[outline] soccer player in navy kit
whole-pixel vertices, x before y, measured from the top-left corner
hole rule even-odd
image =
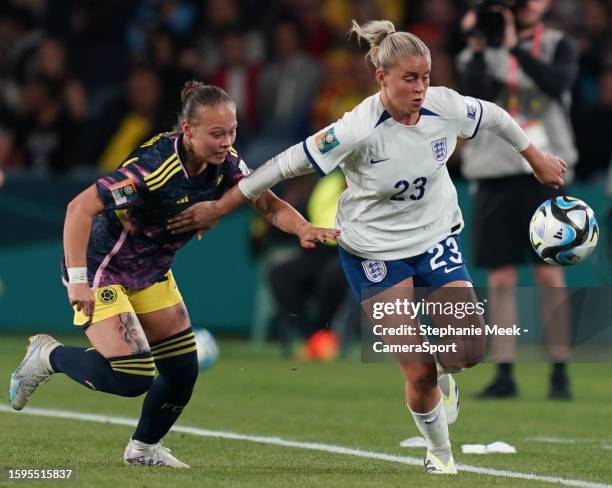
[[[540,183],[562,185],[566,164],[558,157],[541,153],[509,114],[492,103],[461,95],[445,87],[429,87],[431,57],[428,47],[414,34],[397,31],[390,21],[371,21],[362,26],[353,21],[352,31],[369,44],[368,58],[374,66],[379,92],[363,101],[339,120],[268,161],[217,201],[197,204],[170,220],[175,232],[191,231],[206,227],[245,201],[256,197],[281,180],[315,171],[326,175],[339,165],[346,177],[347,187],[340,198],[336,222],[342,233],[338,239],[341,261],[349,284],[363,305],[362,292],[385,288],[402,292],[409,296],[414,286],[440,290],[449,287],[469,289],[472,285],[462,254],[458,237],[463,225],[455,189],[445,164],[457,145],[457,138],[471,139],[482,129],[493,131],[524,157]],[[458,391],[449,373],[454,370],[472,366],[479,360],[444,364],[437,356],[438,376],[435,364],[412,361],[399,363],[405,378],[405,398],[417,427],[427,441],[426,470],[433,474],[453,474],[457,473],[447,429],[458,415]]]
[[[170,269],[176,252],[194,236],[195,232],[172,234],[166,227],[167,220],[197,202],[218,199],[251,171],[232,147],[236,134],[236,112],[234,103],[222,89],[193,81],[186,84],[181,94],[182,102],[178,131],[159,134],[131,153],[116,171],[98,181],[75,198],[68,206],[64,231],[64,261],[62,273],[75,314],[74,324],[83,328],[93,348],[66,347],[46,334],[32,335],[25,359],[11,376],[9,399],[14,409],[21,410],[35,389],[54,373],[61,372],[90,389],[125,396],[137,396],[147,392],[138,425],[124,453],[125,463],[182,468],[190,467],[176,458],[160,442],[188,403],[198,374],[198,365],[194,335],[185,306]],[[280,229],[298,236],[303,247],[313,247],[315,242],[336,238],[338,231],[314,228],[288,204],[268,191],[253,202],[256,208]]]

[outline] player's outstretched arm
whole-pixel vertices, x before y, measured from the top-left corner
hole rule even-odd
[[[70,303],[89,317],[93,317],[95,299],[87,280],[87,250],[93,217],[103,211],[104,207],[95,185],[92,185],[77,196],[68,204],[64,227],[64,244],[65,260],[69,278],[68,295]]]
[[[195,230],[198,231],[198,238],[203,233],[213,228],[220,218],[230,213],[248,200],[242,193],[236,185],[223,195],[220,200],[199,202],[194,204],[177,215],[168,220],[166,228],[173,234],[191,232]]]
[[[219,219],[231,212],[247,201],[252,201],[282,180],[315,172],[308,159],[301,144],[296,144],[268,161],[247,177],[243,179],[226,193],[217,201],[200,202],[193,205],[168,221],[167,229],[174,233],[184,233],[196,230],[205,232],[211,229]]]
[[[252,200],[253,204],[261,214],[265,216],[268,221],[282,231],[295,235],[299,238],[301,246],[305,248],[312,248],[316,246],[315,242],[324,243],[327,239],[335,241],[341,232],[336,229],[313,227],[297,210],[284,200],[280,199],[272,192],[269,190]]]

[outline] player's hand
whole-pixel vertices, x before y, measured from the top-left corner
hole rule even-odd
[[[305,248],[312,248],[316,247],[316,242],[325,243],[326,240],[331,240],[335,241],[340,234],[340,230],[334,229],[314,227],[309,224],[305,224],[298,233],[298,237],[300,240],[300,245]]]
[[[532,165],[536,179],[541,183],[551,185],[556,188],[565,185],[564,177],[567,169],[567,163],[559,157],[548,154],[540,153],[540,156],[534,161]]]
[[[168,220],[166,228],[173,234],[179,234],[194,231],[198,231],[198,239],[201,239],[201,235],[205,232],[213,228],[219,218],[215,203],[214,201],[199,202],[194,204],[177,215]]]
[[[92,319],[95,307],[95,297],[91,289],[87,283],[68,283],[68,296],[70,304],[78,311],[82,311],[90,320]]]

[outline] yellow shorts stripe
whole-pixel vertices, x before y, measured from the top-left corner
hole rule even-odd
[[[180,355],[189,353],[194,351],[198,348],[194,344],[193,346],[187,349],[177,351],[160,355],[154,355],[154,359],[156,360],[163,359]]]
[[[192,333],[183,337],[177,338],[166,343],[162,343],[155,346],[151,348],[152,354],[157,352],[161,352],[162,350],[166,350],[169,348],[184,345],[187,343],[183,341],[194,341],[196,336]]]
[[[120,368],[112,368],[114,372],[115,371],[131,374],[146,376],[155,376],[155,371],[149,371],[131,370]]]

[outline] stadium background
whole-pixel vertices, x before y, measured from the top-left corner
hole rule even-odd
[[[267,2],[262,0],[158,1],[133,0],[100,2],[90,0],[9,0],[0,3],[0,166],[7,176],[0,193],[0,331],[35,330],[71,331],[71,313],[58,275],[65,204],[99,174],[114,168],[130,150],[156,132],[170,130],[175,123],[181,84],[192,77],[223,86],[238,103],[239,127],[236,147],[252,168],[335,119],[375,90],[361,51],[345,39],[351,17],[361,21],[384,17],[421,36],[431,49],[433,61],[432,84],[457,88],[454,58],[463,45],[458,27],[466,2],[449,0],[397,1],[303,0]],[[606,183],[612,144],[612,95],[611,4],[603,0],[555,0],[547,22],[571,34],[580,52],[580,71],[573,90],[572,118],[580,156],[570,194],[586,200],[594,209],[603,232],[596,255],[584,264],[568,271],[569,286],[604,286],[609,284],[609,200]],[[246,336],[265,332],[273,316],[262,270],[268,258],[280,249],[290,252],[298,244],[273,232],[263,234],[250,209],[242,209],[224,220],[200,242],[193,242],[178,255],[174,271],[191,313],[193,323],[219,333]],[[463,241],[469,257],[471,201],[467,183],[459,176],[460,150],[449,165],[457,184],[467,224]],[[280,186],[278,192],[304,211],[315,176]],[[477,284],[484,285],[484,272],[471,268]],[[533,284],[529,273],[521,271],[521,285]]]
[[[570,366],[573,401],[546,400],[549,365],[518,361],[519,400],[474,400],[495,366],[484,364],[460,375],[462,417],[450,430],[460,474],[452,480],[430,479],[422,468],[422,449],[400,448],[399,441],[418,434],[404,403],[399,369],[393,364],[362,363],[356,356],[331,362],[304,362],[295,357],[281,358],[276,342],[255,348],[244,340],[221,337],[221,360],[201,375],[191,401],[179,422],[181,428],[204,428],[209,438],[173,431],[163,441],[194,468],[182,472],[124,468],[120,457],[131,427],[79,421],[79,413],[138,419],[142,400],[92,393],[60,374],[38,390],[26,409],[17,415],[6,405],[9,375],[23,356],[24,340],[30,333],[48,331],[68,345],[86,345],[85,337],[74,333],[65,291],[58,278],[65,204],[101,173],[116,165],[132,147],[174,124],[181,83],[192,76],[222,85],[242,74],[243,83],[228,87],[241,108],[237,147],[251,167],[341,115],[374,90],[360,52],[345,39],[350,19],[388,18],[420,35],[433,50],[433,83],[457,87],[453,58],[463,44],[456,28],[466,5],[460,0],[296,0],[290,1],[236,0],[0,0],[0,167],[7,175],[0,196],[0,485],[4,485],[6,468],[74,468],[76,486],[195,487],[279,486],[330,487],[412,486],[499,487],[567,485],[600,488],[611,482],[612,417],[609,363],[574,360]],[[273,333],[271,302],[263,277],[270,261],[297,250],[294,240],[266,230],[247,207],[227,217],[200,242],[193,242],[178,254],[174,270],[195,325],[209,327],[217,336],[262,337]],[[554,0],[549,22],[568,31],[580,49],[580,74],[575,86],[572,114],[580,152],[576,180],[568,192],[589,202],[595,210],[604,236],[595,256],[569,271],[569,285],[599,287],[610,285],[609,223],[606,181],[612,142],[612,77],[610,0]],[[499,440],[517,446],[516,455],[462,455],[460,445]],[[277,190],[303,210],[316,177],[292,182]],[[459,177],[460,151],[451,164],[467,223],[463,244],[469,246],[471,202],[467,183]],[[470,268],[477,283],[483,285],[484,272]],[[609,309],[600,315],[602,326],[609,326]],[[523,270],[521,284],[532,284],[529,274]],[[347,455],[346,448],[358,448],[357,456]],[[69,418],[38,418],[59,413]],[[610,347],[602,343],[607,361]]]

